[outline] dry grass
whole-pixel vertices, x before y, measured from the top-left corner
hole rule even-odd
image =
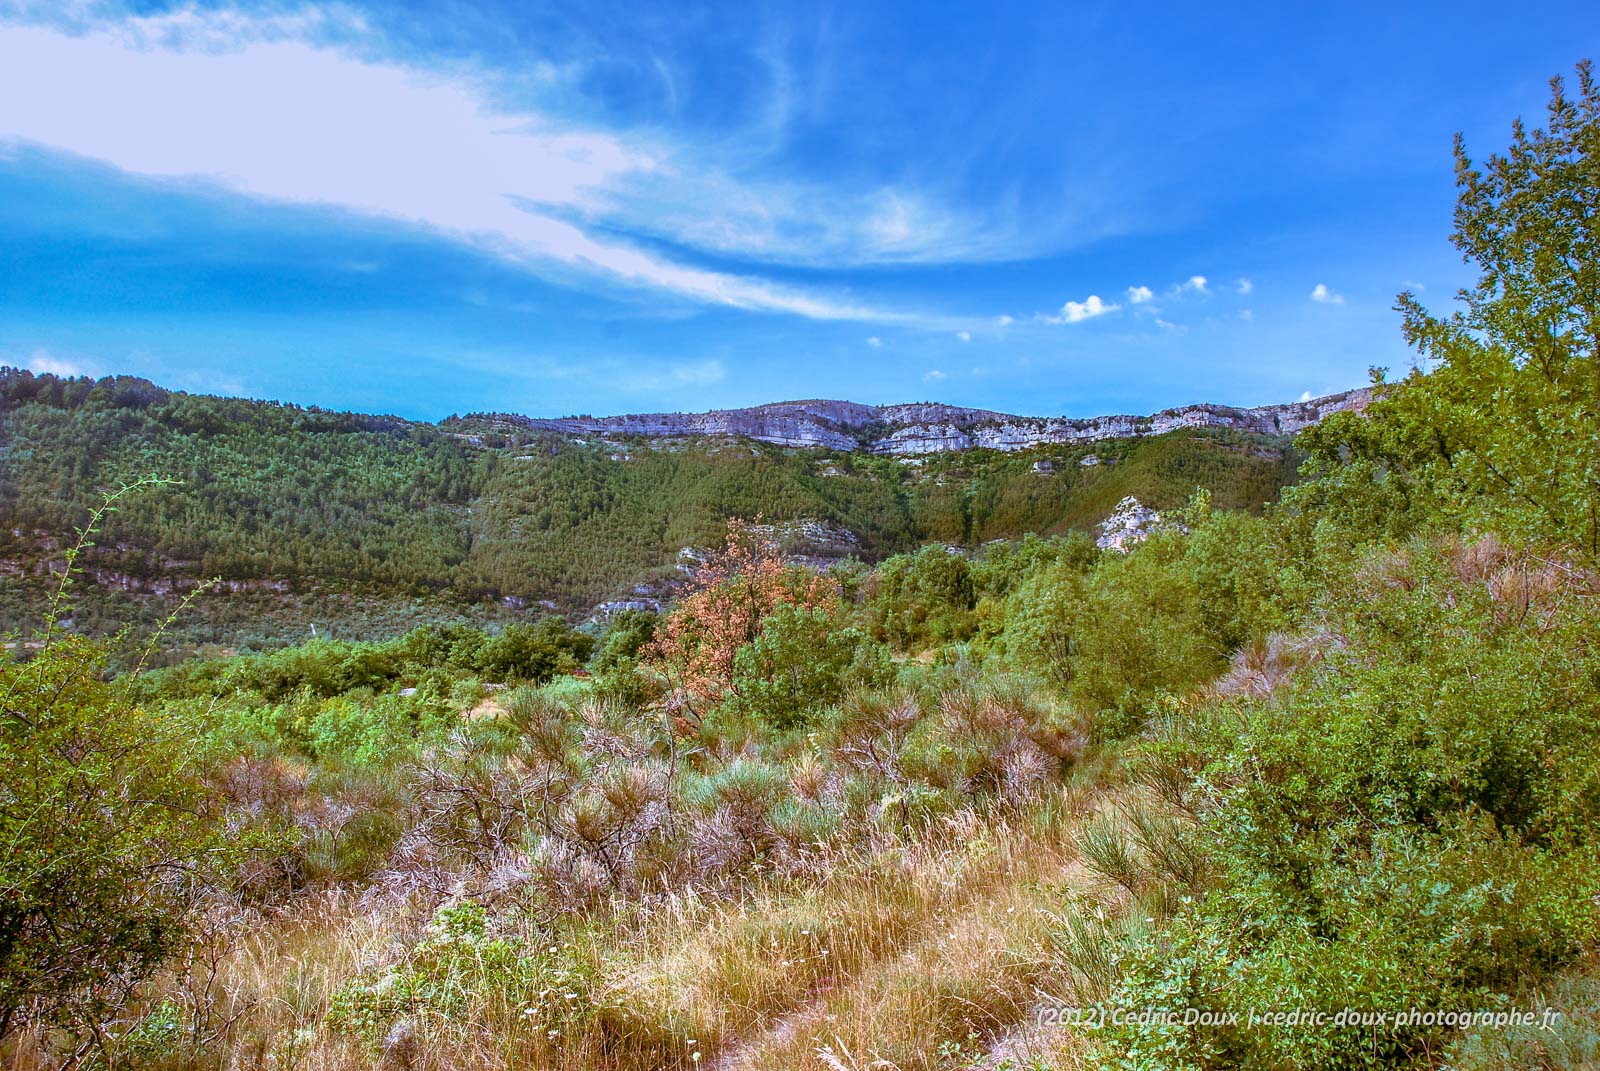
[[[808,990],[777,991],[739,1043],[730,1045],[712,1066],[720,1068],[925,1068],[980,1055],[989,1043],[1027,1020],[1038,988],[1053,976],[1045,932],[1062,886],[1082,881],[1063,828],[1014,822],[980,824],[969,815],[970,826],[943,849],[929,850],[910,861],[898,883],[905,893],[889,906],[893,914],[876,913],[860,933],[867,938]],[[736,973],[750,970],[750,964],[734,964]]]
[[[410,780],[306,771],[276,759],[223,765],[226,798],[301,820],[363,808],[407,822],[377,871],[350,876],[335,852],[317,878],[247,886],[264,908],[234,911],[211,930],[190,961],[160,977],[112,1028],[131,1055],[155,1023],[156,1044],[125,1064],[153,1071],[308,1071],[590,1068],[950,1067],[1018,1049],[1036,1001],[1065,977],[1048,934],[1067,894],[1097,895],[1080,862],[1075,834],[1116,760],[1087,744],[1079,725],[1014,686],[863,698],[832,737],[784,760],[699,754],[693,781],[668,801],[671,778],[692,775],[650,749],[654,737],[610,705],[586,701],[573,710],[518,691],[497,698],[505,717],[472,722],[398,772]],[[549,878],[552,845],[611,844],[607,815],[655,837],[638,867],[619,849],[626,875],[574,897]],[[31,1071],[63,1064],[29,1042],[0,1057],[0,1070]],[[473,915],[470,930],[451,929],[457,910]]]
[[[421,904],[403,899],[331,893],[301,900],[290,913],[234,924],[212,972],[200,962],[161,981],[147,1006],[210,1000],[211,1021],[228,1024],[210,1051],[222,1058],[157,1065],[284,1071],[354,1071],[358,1068],[741,1068],[930,1068],[978,1058],[993,1042],[1016,1038],[1039,994],[1054,978],[1047,930],[1066,886],[1089,887],[1074,855],[1072,827],[1087,805],[1087,793],[1062,788],[1027,810],[960,811],[933,821],[905,840],[886,836],[872,851],[842,852],[815,880],[755,871],[731,893],[679,890],[615,902],[561,931],[574,957],[593,978],[593,1018],[559,1037],[526,1018],[514,994],[466,991],[460,1016],[412,1015],[377,1038],[340,1030],[327,1014],[335,995],[352,982],[407,960],[429,917]],[[526,930],[550,923],[512,914],[505,925]],[[18,1054],[0,1065],[16,1071],[43,1066]]]
[[[760,1038],[726,1066],[781,1069],[854,1067],[934,1068],[952,1059],[981,1056],[992,1040],[1027,1020],[1037,987],[1050,973],[1043,940],[1055,892],[1012,873],[1008,881],[924,918],[918,939],[898,955],[882,957]],[[1047,866],[1039,866],[1053,881],[1070,880],[1075,874],[1063,865]]]

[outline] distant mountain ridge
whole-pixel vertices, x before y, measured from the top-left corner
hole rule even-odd
[[[462,423],[487,423],[570,435],[635,436],[657,438],[733,436],[785,446],[813,447],[887,455],[913,455],[983,448],[1012,451],[1048,444],[1070,444],[1156,435],[1185,428],[1217,428],[1258,434],[1291,435],[1337,412],[1364,409],[1371,399],[1371,388],[1359,388],[1309,400],[1247,408],[1213,404],[1200,404],[1167,409],[1147,416],[1115,415],[1085,418],[1029,417],[928,402],[878,406],[835,400],[801,400],[695,413],[645,413],[602,417],[580,416],[537,418],[505,413],[470,414]]]

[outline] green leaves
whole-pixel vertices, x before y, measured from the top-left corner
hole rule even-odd
[[[810,723],[825,708],[840,701],[848,687],[882,684],[893,678],[893,669],[865,631],[840,626],[835,614],[823,609],[807,609],[784,603],[766,619],[757,638],[739,649],[734,659],[733,705],[780,730]]]
[[[1405,336],[1425,365],[1382,393],[1365,422],[1345,418],[1309,432],[1304,440],[1323,467],[1348,455],[1370,460],[1419,489],[1413,504],[1432,508],[1446,521],[1493,527],[1518,538],[1571,542],[1600,553],[1600,95],[1587,62],[1578,67],[1580,96],[1568,99],[1560,79],[1553,80],[1547,129],[1529,131],[1518,122],[1509,151],[1475,166],[1460,138],[1455,149],[1458,199],[1452,241],[1481,276],[1459,295],[1464,307],[1443,316],[1433,315],[1408,291],[1397,298]]]
[[[129,987],[154,970],[184,936],[187,910],[207,875],[200,865],[212,843],[210,820],[187,762],[189,740],[180,724],[145,711],[103,678],[104,649],[75,637],[58,635],[28,663],[0,662],[0,948],[0,1034],[24,1005],[47,1021],[76,1021],[125,999]]]

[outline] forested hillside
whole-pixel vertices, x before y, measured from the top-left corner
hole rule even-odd
[[[1219,431],[1182,431],[1150,439],[1004,453],[980,450],[901,460],[722,439],[679,441],[588,441],[551,435],[485,435],[468,420],[437,426],[404,420],[172,392],[127,376],[92,381],[0,371],[0,555],[9,570],[0,598],[0,627],[37,624],[29,615],[61,549],[102,493],[148,473],[178,482],[123,499],[83,561],[88,571],[75,625],[93,633],[158,621],[187,584],[218,577],[230,599],[204,598],[179,627],[191,638],[246,646],[303,634],[311,622],[351,636],[380,636],[451,611],[479,621],[515,615],[536,604],[577,613],[671,564],[681,548],[715,542],[729,516],[817,520],[853,534],[856,554],[868,561],[933,540],[968,546],[1033,531],[1050,533],[1091,527],[1128,493],[1159,509],[1178,504],[1197,486],[1207,486],[1221,506],[1257,509],[1294,476],[1295,456],[1284,440]]]

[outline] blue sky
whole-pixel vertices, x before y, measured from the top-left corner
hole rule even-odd
[[[814,396],[885,402],[930,399],[1025,413],[1086,415],[1209,401],[1254,405],[1360,385],[1370,365],[1407,366],[1392,300],[1407,285],[1438,307],[1469,277],[1447,240],[1454,197],[1449,142],[1458,129],[1480,155],[1504,146],[1513,117],[1539,118],[1550,78],[1600,50],[1593,3],[1541,3],[1538,18],[1508,19],[1502,4],[729,3],[346,3],[247,5],[0,0],[0,361],[42,371],[143,374],[168,386],[430,418],[488,408],[543,415],[719,407]]]

